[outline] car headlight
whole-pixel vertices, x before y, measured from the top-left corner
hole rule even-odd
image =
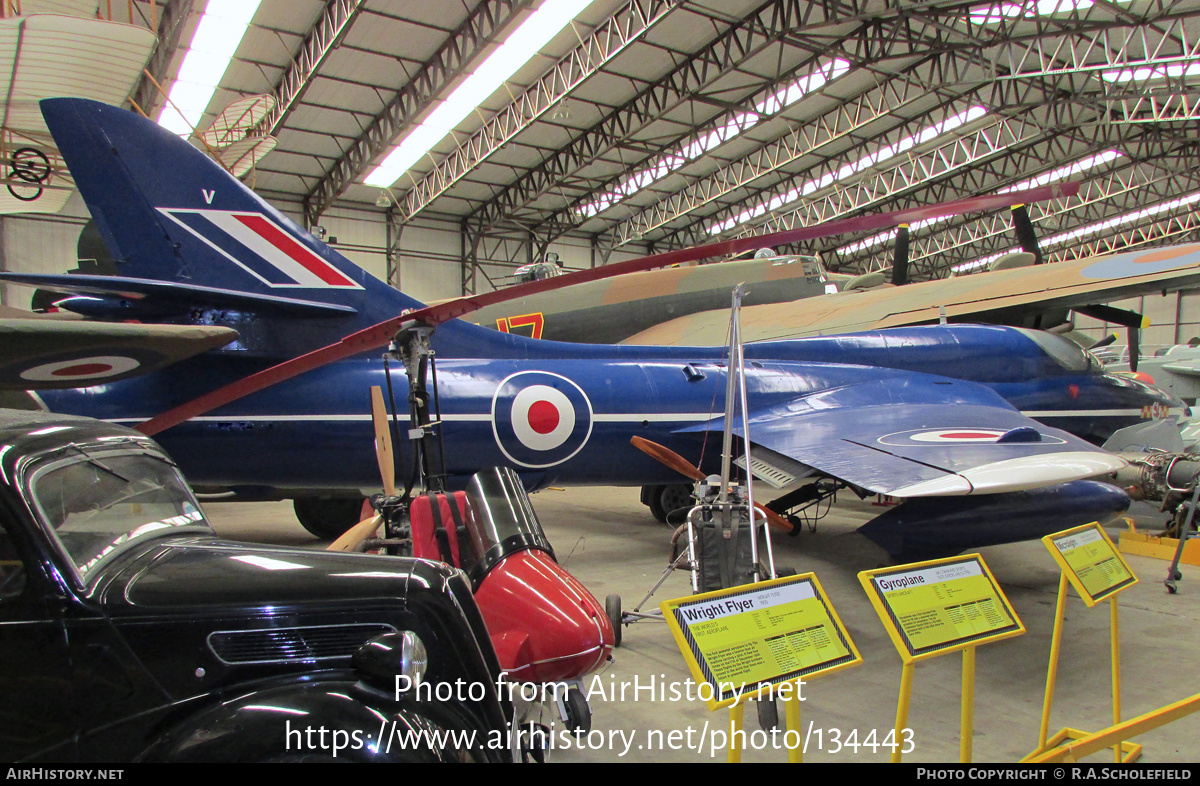
[[[361,646],[353,658],[353,665],[374,683],[389,690],[401,691],[414,687],[424,679],[428,664],[428,655],[426,647],[420,637],[411,630],[380,635],[371,639]]]

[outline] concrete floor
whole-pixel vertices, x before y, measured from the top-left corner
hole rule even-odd
[[[853,531],[865,518],[865,509],[833,512],[812,532],[774,540],[777,565],[815,572],[863,657],[862,665],[804,683],[801,724],[808,741],[805,762],[887,762],[890,749],[871,749],[870,741],[885,738],[894,723],[902,661],[857,580],[857,572],[885,565],[886,554]],[[590,749],[554,750],[552,760],[574,762],[724,761],[725,753],[713,731],[728,728],[728,711],[709,712],[703,702],[652,698],[634,686],[684,684],[690,676],[665,623],[644,621],[625,628],[611,667],[586,681],[594,710]],[[1040,541],[982,549],[984,558],[1028,630],[1023,636],[978,647],[973,750],[974,762],[1016,762],[1037,744],[1059,575],[1058,568]],[[658,579],[667,563],[670,529],[654,521],[633,488],[545,489],[532,500],[561,562],[601,600],[613,592],[622,596],[626,610],[635,606]],[[1200,647],[1200,568],[1184,566],[1178,594],[1169,595],[1163,585],[1167,562],[1132,555],[1126,558],[1141,581],[1119,594],[1123,720],[1197,693],[1199,683],[1194,676]],[[1109,604],[1089,609],[1073,593],[1067,603],[1065,632],[1050,727],[1051,734],[1064,726],[1093,731],[1111,724]],[[903,757],[909,763],[958,762],[961,656],[954,653],[916,665],[909,725],[914,731],[915,750]],[[318,548],[325,545],[308,535],[295,520],[289,503],[207,503],[205,509],[219,533],[232,538]],[[1139,737],[1145,762],[1200,762],[1200,717],[1198,713]],[[784,762],[788,756],[761,733],[751,737],[743,761]],[[690,594],[687,573],[673,573],[648,605]],[[746,732],[759,729],[752,707],[746,714]],[[1093,763],[1111,762],[1111,753],[1091,757]],[[1149,530],[1154,518],[1138,521]]]

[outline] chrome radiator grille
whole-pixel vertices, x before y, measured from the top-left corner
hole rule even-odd
[[[216,631],[208,635],[207,644],[218,660],[230,665],[295,662],[313,662],[348,658],[366,641],[376,636],[395,631],[392,626],[379,623],[363,623],[359,624],[223,631]]]

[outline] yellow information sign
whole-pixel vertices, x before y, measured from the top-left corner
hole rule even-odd
[[[1117,592],[1139,581],[1110,539],[1097,522],[1047,536],[1041,539],[1087,606],[1093,606]]]
[[[663,602],[660,606],[696,682],[709,684],[711,690],[701,693],[712,710],[777,689],[780,685],[861,663],[861,657],[813,573],[751,584]]]
[[[906,663],[986,642],[1023,634],[1024,627],[979,555],[975,554],[868,571],[859,574],[860,582]]]

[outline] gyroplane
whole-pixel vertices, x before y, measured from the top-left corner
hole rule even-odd
[[[383,493],[370,500],[377,513],[350,529],[328,547],[333,551],[383,550],[447,564],[466,572],[504,676],[511,683],[523,683],[534,688],[522,690],[518,704],[521,722],[542,723],[549,705],[572,731],[589,731],[592,710],[580,685],[583,678],[606,663],[616,642],[613,626],[602,604],[576,579],[560,565],[518,477],[509,467],[494,467],[476,472],[461,490],[447,491],[442,467],[416,460],[402,482],[397,483],[392,431],[381,387],[372,387],[371,392],[372,425]],[[425,390],[415,390],[410,399],[410,421],[426,422]],[[429,429],[421,428],[420,444],[429,447],[435,437]]]
[[[128,319],[142,309],[164,322],[235,323],[241,337],[231,345],[134,380],[44,396],[50,408],[125,422],[158,436],[194,483],[288,496],[313,490],[349,494],[379,487],[373,462],[363,458],[373,430],[361,390],[390,382],[406,397],[410,380],[430,381],[430,421],[405,427],[436,430],[450,487],[485,467],[509,466],[530,490],[553,483],[638,485],[674,482],[673,472],[629,445],[630,436],[642,436],[686,457],[700,456],[712,433],[721,433],[725,362],[717,348],[583,345],[532,340],[454,320],[475,307],[547,286],[841,231],[846,225],[803,228],[771,239],[747,238],[642,259],[426,307],[367,274],[284,216],[187,143],[133,113],[87,100],[60,99],[42,102],[45,118],[120,269],[121,277],[5,275],[8,280],[86,291]],[[885,493],[919,506],[941,500],[946,527],[920,538],[953,550],[1039,536],[1077,518],[1082,523],[1113,515],[1127,503],[1123,493],[1102,483],[1062,498],[1063,486],[1117,470],[1123,462],[1083,439],[1180,408],[1180,402],[1134,381],[1108,376],[1073,343],[1049,334],[994,326],[934,325],[806,340],[754,343],[745,348],[754,465],[800,481],[824,479],[866,493]],[[857,229],[882,228],[958,210],[1004,206],[1029,194],[1010,194],[853,220]],[[402,373],[386,369],[379,351],[394,342],[410,362]],[[888,530],[890,548],[904,552],[906,525],[895,516]],[[1056,498],[1057,516],[1043,516],[1048,497]],[[1001,526],[989,511],[1006,510]],[[415,442],[400,457],[417,455]]]

